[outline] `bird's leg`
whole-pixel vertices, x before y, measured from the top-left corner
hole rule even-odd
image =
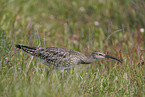
[[[54,68],[50,69],[47,73],[47,79],[49,76],[49,74],[53,69]]]
[[[64,72],[65,71],[61,72],[61,81],[64,77]]]
[[[62,68],[58,68],[61,78],[61,81],[63,79],[64,75],[64,69]]]
[[[49,75],[50,71],[50,70],[47,72],[47,77],[49,83],[50,81]]]
[[[47,72],[47,76],[48,78],[49,74],[50,71]]]

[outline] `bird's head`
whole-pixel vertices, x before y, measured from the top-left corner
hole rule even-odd
[[[108,55],[105,54],[98,51],[94,51],[94,53],[93,51],[91,55],[94,59],[98,59],[109,58],[114,59],[122,63],[123,62],[115,57]]]

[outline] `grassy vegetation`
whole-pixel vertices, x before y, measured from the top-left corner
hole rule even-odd
[[[72,97],[105,96],[114,96],[119,97],[124,96],[133,97],[131,96],[144,97],[145,95],[145,31],[140,31],[145,29],[145,0],[40,0],[1,0],[0,3],[0,54],[0,97],[8,97],[6,96],[14,97]],[[48,79],[46,76],[47,71],[53,67],[49,67],[41,63],[31,56],[19,50],[14,47],[15,44],[22,44],[35,46],[42,47],[63,47],[79,51],[87,55],[93,51],[98,50],[109,55],[115,56],[123,61],[122,64],[110,59],[104,59],[88,65],[80,65],[69,71],[65,71],[63,79],[61,79],[61,74],[55,70],[51,71]]]

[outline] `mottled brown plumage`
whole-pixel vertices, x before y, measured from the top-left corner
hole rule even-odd
[[[49,66],[52,65],[57,69],[62,72],[66,69],[70,69],[77,65],[82,64],[88,64],[93,62],[99,59],[107,58],[111,58],[120,61],[118,62],[122,62],[120,60],[114,57],[107,55],[104,54],[100,52],[96,51],[95,51],[88,57],[87,57],[83,54],[77,51],[71,50],[65,48],[57,47],[50,47],[46,48],[36,47],[26,46],[20,45],[16,45],[17,48],[21,49],[26,52],[37,58],[38,60],[45,64]]]

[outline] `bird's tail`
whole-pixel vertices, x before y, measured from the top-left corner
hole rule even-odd
[[[38,49],[35,47],[27,46],[19,45],[15,45],[15,47],[24,51],[32,55],[35,55],[35,51]]]

